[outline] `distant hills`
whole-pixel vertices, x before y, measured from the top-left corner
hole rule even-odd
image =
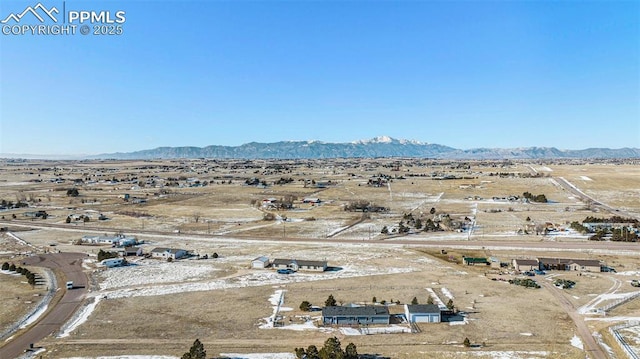
[[[499,148],[480,148],[465,150],[458,149],[442,145],[426,143],[410,140],[395,139],[387,136],[382,136],[367,140],[363,140],[346,143],[330,143],[318,141],[284,141],[272,143],[262,143],[252,142],[237,146],[175,147],[161,147],[153,149],[124,153],[103,154],[89,157],[96,159],[156,159],[199,158],[290,159],[356,158],[395,157],[406,157],[448,159],[544,159],[562,158],[571,159],[600,158],[640,158],[640,148],[630,148],[613,149],[605,148],[592,148],[581,150],[562,150],[552,147],[534,147],[503,149]]]

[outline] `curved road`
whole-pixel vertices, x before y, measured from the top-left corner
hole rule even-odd
[[[24,265],[45,267],[54,269],[57,275],[63,275],[57,278],[58,283],[74,282],[74,290],[59,289],[65,291],[61,299],[56,304],[55,299],[48,311],[44,316],[25,332],[19,333],[0,347],[0,358],[15,358],[22,355],[32,342],[37,348],[37,342],[58,330],[80,306],[88,290],[88,279],[82,268],[82,261],[86,254],[78,253],[54,253],[29,257],[23,260]]]

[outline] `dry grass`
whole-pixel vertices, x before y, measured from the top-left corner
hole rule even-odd
[[[32,230],[16,234],[40,248],[95,253],[102,247],[70,245],[84,234],[134,233],[141,229],[176,233],[172,237],[137,236],[146,241],[148,250],[156,246],[181,247],[201,253],[220,253],[220,261],[201,261],[216,268],[215,276],[243,276],[251,259],[261,255],[310,259],[327,258],[330,265],[351,266],[380,273],[382,268],[411,268],[411,272],[285,284],[285,306],[295,309],[285,313],[285,321],[301,321],[298,306],[304,299],[321,306],[330,293],[341,302],[370,302],[374,296],[379,300],[409,302],[414,296],[422,303],[427,301],[426,287],[451,290],[457,308],[469,312],[469,325],[421,325],[422,333],[367,336],[344,336],[338,332],[259,330],[258,324],[273,311],[267,300],[277,288],[268,285],[167,295],[103,300],[90,319],[67,339],[49,339],[44,358],[136,353],[181,355],[196,337],[202,340],[213,355],[222,352],[291,352],[296,346],[319,345],[329,336],[337,335],[343,343],[354,342],[360,351],[380,353],[396,358],[446,358],[463,356],[462,340],[467,336],[473,343],[486,343],[486,350],[514,350],[547,352],[547,357],[578,357],[584,354],[570,345],[574,324],[545,289],[532,290],[489,279],[500,276],[494,269],[460,265],[461,255],[496,257],[505,262],[513,258],[544,256],[583,258],[596,257],[592,252],[449,250],[446,256],[433,249],[369,246],[365,240],[386,238],[379,233],[383,226],[395,227],[407,212],[424,219],[431,218],[431,207],[456,219],[473,218],[477,223],[471,239],[534,241],[583,241],[581,236],[546,237],[514,234],[528,222],[550,222],[560,228],[591,215],[609,216],[594,212],[547,177],[527,178],[488,176],[490,172],[532,173],[529,164],[490,167],[474,162],[469,169],[452,168],[446,163],[421,168],[406,160],[399,171],[391,171],[390,160],[360,161],[357,166],[347,160],[318,162],[312,167],[291,165],[284,172],[273,172],[270,161],[257,161],[252,169],[218,162],[184,161],[1,163],[0,200],[33,199],[32,203],[51,214],[47,220],[27,220],[22,213],[32,209],[7,210],[0,213],[8,220],[14,213],[18,218],[11,222],[64,224],[68,214],[91,214],[91,222],[70,224],[67,228],[97,227],[104,231]],[[565,178],[599,201],[636,213],[640,212],[640,190],[637,185],[640,167],[631,165],[590,164],[572,165],[549,164],[551,172],[536,164],[537,171]],[[564,292],[576,308],[611,288],[615,274],[600,274],[578,276],[564,272],[559,276],[577,281],[577,287]],[[205,187],[139,187],[132,183],[110,184],[100,180],[133,177],[143,178],[194,177],[211,183]],[[19,312],[4,309],[24,306],[24,300],[11,299],[33,295],[12,277],[0,276],[2,288],[7,288],[12,305],[0,308],[0,324],[11,322]],[[295,210],[273,212],[289,221],[263,221],[265,210],[256,206],[263,198],[293,195],[298,199]],[[637,253],[598,253],[597,257],[620,271],[640,270]],[[491,198],[525,193],[544,194],[553,202],[545,204],[495,201]],[[355,200],[367,200],[391,210],[387,213],[344,212],[344,205]],[[312,238],[327,241],[311,243],[248,242],[228,240],[227,236],[242,238]],[[271,183],[281,177],[294,177],[294,183],[263,188],[244,185],[244,178],[257,177]],[[408,238],[435,239],[467,239],[467,233],[440,232],[415,234]],[[367,180],[378,172],[395,177],[388,187],[367,187]],[[78,185],[81,197],[68,198],[65,191],[74,185],[68,180],[90,177],[98,182]],[[637,300],[612,311],[611,315],[638,316],[640,305]],[[33,250],[2,237],[1,250],[12,253]],[[432,180],[431,173],[435,171],[469,177],[456,180]],[[324,188],[305,187],[302,180],[331,181],[337,185]],[[330,239],[363,239],[362,245],[341,246]],[[318,197],[324,201],[318,207],[298,202],[304,197]],[[145,205],[123,201],[124,194],[149,200]],[[588,322],[594,331],[606,328],[607,322]],[[69,179],[63,184],[48,182],[53,176]],[[211,234],[211,238],[189,238],[189,233]],[[110,220],[96,221],[97,214],[104,213]],[[422,173],[425,177],[407,177]]]

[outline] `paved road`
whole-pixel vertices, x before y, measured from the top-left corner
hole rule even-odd
[[[570,250],[585,251],[589,250],[604,251],[640,251],[640,242],[575,241],[564,241],[558,237],[554,240],[543,240],[543,236],[536,236],[516,237],[521,239],[515,240],[508,237],[498,238],[492,240],[478,239],[467,240],[465,234],[458,240],[442,240],[437,238],[431,239],[414,237],[410,235],[379,240],[348,239],[338,238],[278,237],[258,236],[254,235],[248,236],[235,234],[222,236],[218,235],[195,233],[185,233],[177,234],[169,232],[146,230],[128,230],[126,234],[134,236],[147,236],[167,239],[198,240],[215,242],[217,239],[230,240],[234,239],[252,241],[315,243],[315,244],[346,243],[374,245],[384,246],[389,245],[400,245],[420,247],[482,249],[526,249],[557,250],[561,251]],[[92,232],[117,232],[123,230],[120,228],[79,227],[62,224],[41,223],[16,221],[0,221],[1,226],[50,229],[83,233]],[[490,234],[485,236],[491,238]]]
[[[574,305],[569,301],[561,291],[562,290],[557,288],[552,284],[545,280],[537,281],[541,286],[546,288],[558,301],[561,306],[567,313],[576,325],[577,333],[580,337],[582,341],[585,353],[592,359],[607,359],[608,357],[592,335],[584,319],[577,311]]]
[[[583,192],[578,188],[563,177],[553,177],[560,186],[572,193],[586,203],[592,203],[593,207],[598,207],[613,214],[618,216],[632,218],[640,220],[640,216],[626,211],[621,210],[601,202]]]
[[[37,347],[38,342],[61,328],[61,327],[80,306],[88,290],[88,279],[82,268],[82,259],[86,258],[86,254],[76,253],[55,253],[29,257],[22,261],[28,266],[38,266],[52,268],[61,276],[57,277],[58,285],[63,287],[59,290],[65,291],[62,297],[57,303],[53,302],[47,313],[34,325],[26,331],[0,346],[0,359],[17,358],[32,342]],[[64,284],[68,280],[73,281],[76,288],[69,290],[64,289]]]

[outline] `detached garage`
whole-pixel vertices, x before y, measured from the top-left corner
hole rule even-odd
[[[407,319],[410,323],[436,323],[441,322],[441,312],[438,306],[434,304],[418,305],[405,305],[405,315]]]
[[[251,268],[258,269],[263,269],[269,266],[269,261],[268,257],[264,256],[261,256],[256,258],[251,262]]]

